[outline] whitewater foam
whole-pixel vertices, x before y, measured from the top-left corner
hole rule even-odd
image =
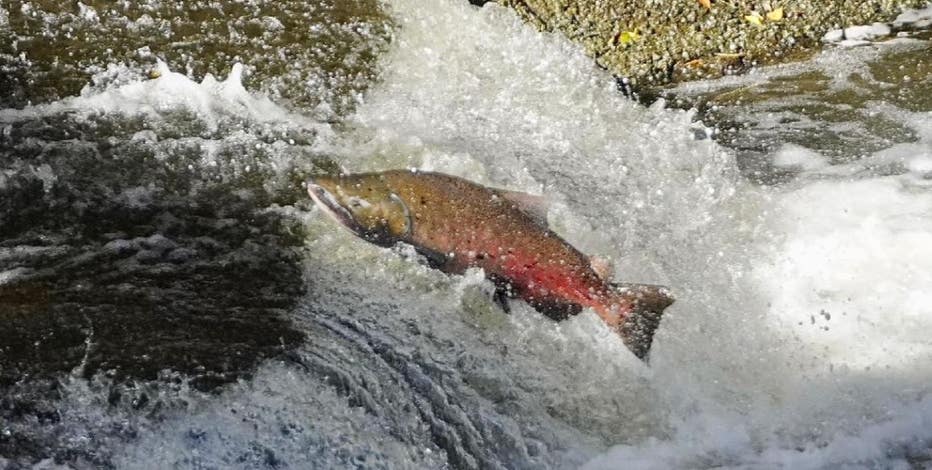
[[[268,123],[294,123],[325,131],[327,127],[305,116],[288,111],[264,96],[248,92],[242,85],[244,66],[239,63],[233,65],[227,78],[219,82],[212,74],[207,74],[201,82],[196,82],[184,74],[172,70],[166,63],[159,61],[152,73],[156,78],[149,80],[141,80],[133,75],[127,67],[113,66],[98,73],[92,80],[96,85],[86,86],[79,97],[67,98],[57,102],[27,107],[23,109],[0,109],[0,124],[71,112],[86,114],[96,113],[119,115],[145,115],[157,117],[180,110],[188,110],[203,120],[210,130],[216,131],[219,119],[234,117],[245,117],[253,121]]]

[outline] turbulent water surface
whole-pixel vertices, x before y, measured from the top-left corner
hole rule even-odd
[[[680,85],[649,107],[626,99],[577,47],[554,35],[536,33],[505,8],[454,1],[251,2],[0,2],[0,334],[0,467],[23,468],[925,468],[932,460],[932,115],[932,45],[924,32],[854,48],[831,48],[805,63],[756,70],[746,76]],[[481,271],[451,277],[425,267],[408,248],[381,249],[357,239],[313,208],[300,185],[307,174],[341,168],[353,171],[411,167],[460,175],[482,183],[546,195],[553,203],[548,222],[581,250],[614,259],[618,279],[670,285],[677,297],[657,335],[649,366],[635,359],[591,311],[563,323],[551,322],[519,302],[508,316],[495,305]]]

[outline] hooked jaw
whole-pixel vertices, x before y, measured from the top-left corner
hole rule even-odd
[[[310,196],[314,201],[317,206],[321,208],[324,212],[344,226],[348,228],[355,233],[361,235],[364,231],[349,211],[343,207],[330,191],[315,182],[315,180],[307,180],[307,189]]]
[[[309,195],[323,211],[358,236],[378,245],[390,246],[408,236],[412,230],[412,219],[411,214],[403,200],[393,192],[389,186],[378,176],[363,174],[348,178],[322,175],[314,177],[306,182]]]

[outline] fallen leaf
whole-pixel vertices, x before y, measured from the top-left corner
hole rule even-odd
[[[763,26],[763,18],[760,14],[756,12],[752,12],[750,15],[746,15],[744,18],[747,22],[759,26]]]
[[[640,35],[636,30],[631,31],[625,31],[619,34],[618,40],[621,44],[626,45],[639,39],[640,39]]]
[[[705,8],[710,10],[711,8],[711,0],[698,0],[701,6],[705,7]]]
[[[784,15],[783,8],[779,7],[771,11],[766,14],[766,18],[770,21],[776,22],[782,20]]]

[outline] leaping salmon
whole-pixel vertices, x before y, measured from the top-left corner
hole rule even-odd
[[[461,274],[471,267],[480,267],[496,285],[498,298],[519,297],[548,317],[558,320],[577,314],[584,308],[592,308],[606,324],[620,335],[625,345],[639,358],[646,359],[663,310],[675,301],[665,287],[651,285],[610,283],[602,266],[592,261],[547,227],[545,207],[538,196],[490,188],[451,175],[404,170],[394,170],[385,172],[315,177],[308,182],[308,192],[320,208],[363,239],[381,246],[391,246],[401,242],[411,245],[428,260],[431,266],[447,273]]]

